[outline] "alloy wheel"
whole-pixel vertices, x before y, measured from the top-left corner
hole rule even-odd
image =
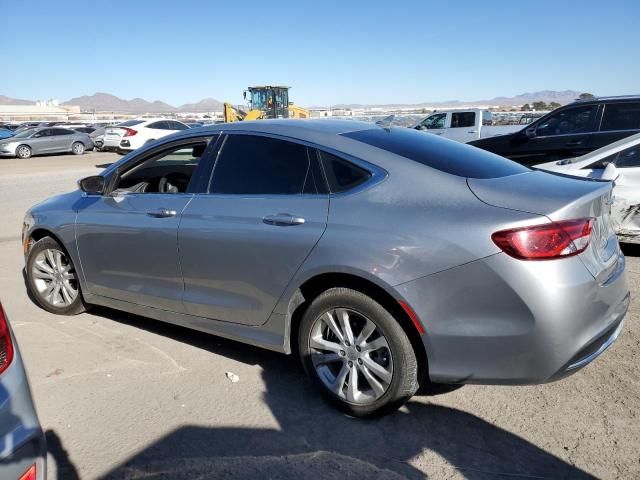
[[[17,155],[21,158],[29,158],[31,154],[31,152],[29,148],[25,146],[20,146],[17,151]]]
[[[84,151],[84,146],[80,143],[75,143],[72,148],[73,148],[74,155],[75,154],[82,154]]]
[[[31,272],[34,284],[40,297],[50,305],[56,307],[66,307],[73,303],[78,295],[78,283],[76,273],[72,264],[64,252],[57,249],[52,248],[41,251],[36,257],[33,263]]]
[[[393,378],[393,361],[389,344],[379,327],[370,319],[355,310],[344,308],[336,308],[322,314],[314,323],[310,331],[309,342],[312,363],[318,376],[324,385],[338,397],[351,403],[362,405],[371,404],[383,396],[388,389]]]

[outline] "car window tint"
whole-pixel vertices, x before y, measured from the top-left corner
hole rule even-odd
[[[387,129],[379,128],[355,131],[341,134],[342,135],[406,158],[443,172],[459,176],[473,178],[495,178],[531,171],[525,167],[505,158],[468,145],[443,139],[435,135],[428,135],[415,130],[401,127]]]
[[[614,103],[612,104],[606,104],[600,128],[601,131],[630,130],[640,129],[640,103]]]
[[[475,121],[476,113],[474,112],[453,112],[452,115],[451,124],[451,128],[473,127],[475,125]]]
[[[72,130],[65,129],[61,128],[55,128],[51,130],[53,130],[53,134],[56,135],[62,136],[65,135],[70,135],[74,133]]]
[[[351,189],[367,181],[371,176],[370,172],[348,161],[326,152],[320,151],[319,153],[327,179],[331,193],[340,193]]]
[[[310,161],[310,166],[303,189],[303,194],[325,194],[329,193],[325,179],[320,166],[320,160],[314,151],[308,150]]]
[[[179,122],[175,121],[171,121],[169,122],[168,122],[171,129],[172,130],[184,130],[189,128],[189,127]]]
[[[592,132],[597,108],[597,105],[582,106],[564,109],[547,117],[536,126],[536,136],[548,136],[572,134],[587,133]]]
[[[310,169],[309,155],[305,146],[282,140],[265,137],[246,135],[229,135],[223,146],[214,170],[211,193],[233,194],[302,194],[305,181]]]
[[[619,153],[617,158],[615,161],[617,168],[625,168],[640,167],[640,144],[635,146],[627,149]]]

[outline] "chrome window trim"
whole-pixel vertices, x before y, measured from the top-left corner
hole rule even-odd
[[[255,198],[336,198],[359,193],[378,184],[387,178],[388,172],[380,167],[371,163],[344,153],[329,147],[322,146],[308,141],[289,136],[265,132],[261,132],[238,130],[225,131],[221,130],[219,134],[225,136],[216,154],[215,164],[212,170],[206,195],[222,197]],[[332,154],[361,167],[369,172],[371,176],[367,181],[347,191],[338,193],[314,194],[243,194],[211,193],[211,186],[215,172],[220,153],[223,149],[227,137],[234,134],[243,135],[259,136],[296,143],[318,151],[319,150]],[[320,167],[325,176],[324,168],[321,161]],[[327,186],[326,177],[324,179]]]

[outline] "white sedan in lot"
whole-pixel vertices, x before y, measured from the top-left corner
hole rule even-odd
[[[611,213],[611,219],[621,242],[634,243],[640,243],[640,133],[625,138],[580,157],[537,165],[534,168],[576,176],[614,181],[613,202]]]
[[[126,153],[135,149],[149,142],[180,131],[189,129],[189,127],[183,123],[175,120],[163,118],[152,118],[150,119],[134,119],[125,121],[115,126],[106,128],[104,136],[103,150],[108,150],[117,151],[121,153]]]

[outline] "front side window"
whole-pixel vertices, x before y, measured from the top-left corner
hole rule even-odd
[[[592,132],[597,109],[596,105],[576,107],[565,109],[548,117],[536,126],[536,136],[548,136],[572,134],[587,133]]]
[[[475,126],[475,120],[476,112],[452,112],[451,128],[461,128],[466,127],[466,128]]]
[[[250,195],[262,194],[295,195],[302,194],[305,190],[305,183],[311,169],[310,157],[306,146],[274,138],[248,135],[229,135],[225,141],[214,169],[210,193]]]
[[[186,193],[194,173],[211,139],[206,138],[201,141],[192,141],[183,145],[174,146],[160,152],[156,152],[131,168],[121,175],[113,192],[120,193]]]
[[[640,103],[616,103],[605,105],[605,108],[600,129],[602,131],[631,130],[635,130],[640,129]]]
[[[445,128],[446,117],[446,113],[441,113],[439,114],[435,114],[428,117],[420,124],[421,129],[440,129]]]
[[[53,129],[52,130],[52,134],[57,136],[70,135],[74,133],[73,131],[67,129],[59,128],[55,128]]]
[[[33,135],[34,138],[38,138],[47,137],[52,135],[52,129],[44,129],[38,132]]]
[[[154,129],[168,129],[165,121],[157,121],[147,125],[147,128]]]
[[[189,128],[189,127],[179,122],[175,121],[169,121],[167,122],[171,130],[184,130]]]

